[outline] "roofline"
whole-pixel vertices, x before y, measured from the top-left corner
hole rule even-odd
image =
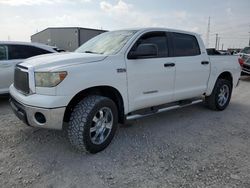
[[[38,45],[50,46],[51,45],[47,45],[42,43],[35,42],[23,41],[0,41],[0,44],[14,44],[19,45],[17,44],[31,45],[37,44]]]
[[[41,43],[34,42],[18,41],[0,41],[0,44],[3,45],[20,45],[31,46],[40,48],[46,50],[53,52],[55,52],[54,48],[57,46],[54,46],[48,45]]]
[[[134,28],[126,28],[115,30],[111,30],[114,31],[130,30],[136,30],[142,32],[158,31],[176,32],[176,33],[191,34],[189,35],[199,36],[200,34],[195,32],[184,30],[170,28],[164,27],[136,27]]]
[[[36,35],[47,30],[52,29],[82,29],[87,30],[98,31],[102,31],[107,32],[108,30],[94,29],[90,28],[78,27],[49,27],[47,28],[42,30],[32,35],[31,36],[31,37]]]
[[[157,30],[155,31],[160,30],[165,30],[169,32],[174,32],[188,34],[197,36],[201,34],[195,32],[184,30],[170,28],[160,27],[145,27],[147,28],[142,28],[138,30],[144,31],[148,31]]]

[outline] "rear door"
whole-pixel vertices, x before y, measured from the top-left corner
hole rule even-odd
[[[172,43],[173,55],[175,59],[176,67],[175,89],[174,98],[175,101],[189,98],[196,97],[203,94],[206,90],[210,72],[210,66],[209,62],[208,57],[205,52],[201,54],[201,49],[200,49],[198,41],[196,37],[192,35],[180,33],[173,33],[171,38]]]
[[[139,44],[152,44],[156,45],[158,49],[158,53],[157,57],[147,58],[134,59],[130,59],[126,58],[128,85],[129,105],[130,111],[132,111],[165,103],[169,102],[173,99],[175,68],[174,66],[166,66],[166,64],[173,64],[173,58],[169,57],[168,38],[166,32],[149,32],[142,35],[136,42],[130,50],[131,51],[135,50]]]

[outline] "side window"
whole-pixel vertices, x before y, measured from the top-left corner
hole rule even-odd
[[[201,54],[198,42],[195,36],[189,35],[190,34],[173,33],[173,37],[174,55],[175,57],[186,56],[194,56],[199,55]]]
[[[50,52],[36,47],[25,45],[9,45],[8,48],[9,48],[8,53],[9,51],[9,59],[24,59],[34,56],[48,53],[52,53]]]
[[[7,48],[6,46],[2,45],[0,45],[0,60],[7,60],[8,59]]]
[[[28,52],[26,50],[24,45],[9,45],[8,47],[9,59],[26,59],[28,56]]]
[[[52,52],[36,47],[30,46],[26,46],[29,48],[29,52],[31,56],[30,57],[34,56],[39,55],[51,53],[52,53]]]
[[[135,51],[138,46],[138,45],[143,44],[155,44],[157,46],[158,50],[158,57],[168,57],[168,51],[167,40],[166,33],[164,32],[152,32],[145,34],[139,38],[137,42],[134,45],[131,50],[131,51]]]

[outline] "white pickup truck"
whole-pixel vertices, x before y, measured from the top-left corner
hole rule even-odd
[[[240,76],[241,68],[235,56],[219,56],[209,57],[200,36],[194,33],[170,29],[154,28],[136,29],[107,32],[96,37],[85,43],[73,53],[65,53],[46,55],[31,58],[16,66],[14,83],[10,88],[10,103],[15,114],[28,125],[43,128],[66,130],[70,143],[78,150],[83,150],[93,153],[99,152],[108,146],[113,138],[119,123],[123,123],[128,120],[170,109],[184,106],[198,102],[203,99],[209,108],[215,110],[224,110],[229,104],[233,87],[237,86]]]

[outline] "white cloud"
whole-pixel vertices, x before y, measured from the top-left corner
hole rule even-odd
[[[32,5],[45,4],[50,4],[53,2],[49,0],[0,0],[0,3],[3,4],[9,5],[12,6],[28,5]]]
[[[200,28],[199,30],[199,27],[195,26],[189,29],[189,30],[193,32],[199,32]]]
[[[186,11],[174,11],[173,14],[174,17],[178,19],[185,20],[186,20],[188,16]]]
[[[146,12],[139,9],[139,7],[135,7],[133,4],[129,4],[122,0],[118,0],[114,5],[106,1],[100,1],[100,7],[103,12],[113,24],[113,29],[121,28],[134,27],[166,27],[173,28],[190,30],[195,31],[199,31],[199,28],[190,21],[187,22],[190,16],[186,11],[180,11],[174,10],[166,13],[162,13],[154,11],[150,11]]]
[[[65,0],[0,0],[0,4],[3,4],[11,6],[29,6],[36,5],[47,4],[64,3],[74,3],[79,2],[77,3],[91,2],[91,0],[78,0],[74,2],[75,1]]]
[[[104,1],[100,2],[100,8],[106,12],[112,13],[116,13],[120,14],[121,13],[125,13],[129,12],[130,9],[134,7],[130,4],[128,4],[121,0],[119,0],[117,4],[113,5],[106,1]]]
[[[232,14],[232,7],[231,9],[230,7],[226,9],[226,12],[228,16],[231,16]]]

